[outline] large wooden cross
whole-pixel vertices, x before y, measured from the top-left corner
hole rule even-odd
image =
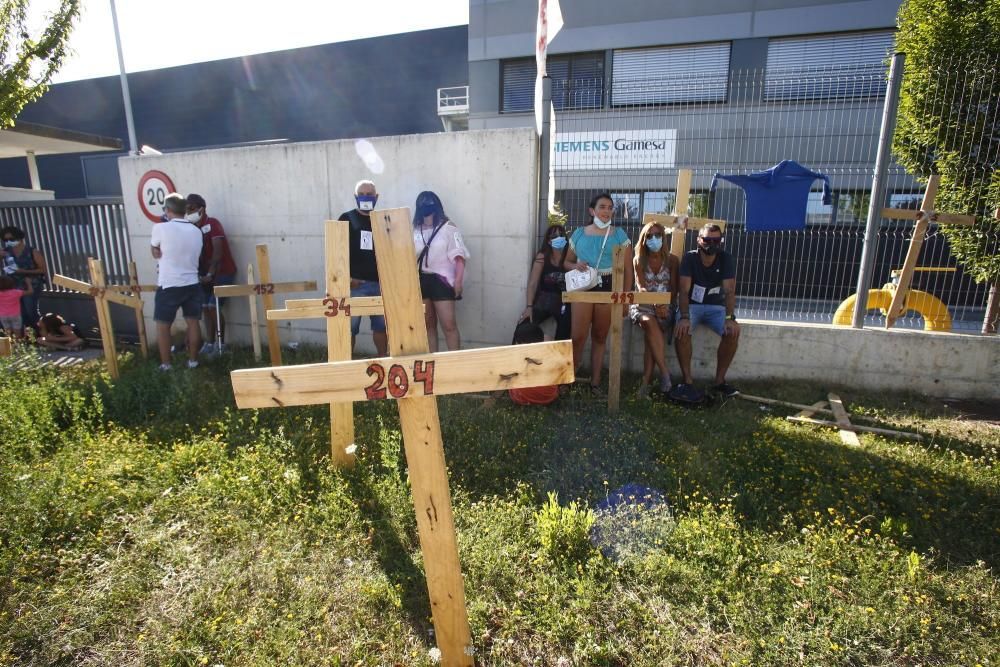
[[[642,220],[643,225],[653,222],[660,224],[671,237],[671,246],[670,253],[680,259],[685,251],[687,229],[698,229],[711,224],[717,225],[724,231],[726,225],[725,221],[708,218],[692,217],[687,216],[687,210],[689,202],[692,177],[692,169],[679,169],[675,194],[674,212],[670,214],[645,213]]]
[[[371,213],[391,356],[380,359],[323,363],[293,367],[237,370],[231,375],[238,408],[254,408],[391,399],[397,400],[420,543],[424,559],[436,639],[445,665],[473,665],[472,648],[436,398],[440,395],[569,383],[573,381],[572,345],[567,341],[429,354],[412,237],[411,215],[408,209],[393,209]]]
[[[214,287],[214,296],[223,297],[244,296],[250,299],[252,313],[256,310],[256,299],[258,295],[262,298],[265,311],[273,309],[274,305],[273,294],[312,291],[316,289],[317,285],[315,281],[307,281],[275,283],[271,282],[271,273],[267,246],[259,243],[256,247],[257,262],[260,275],[260,283],[249,283],[245,285],[227,285]],[[280,341],[277,328],[277,323],[269,320],[267,324],[267,331],[269,350],[271,363],[276,366],[280,366],[282,362],[281,356]],[[252,328],[257,328],[251,323]]]
[[[139,283],[136,265],[135,261],[130,261],[128,266],[129,272],[129,285],[109,285],[107,289],[128,294],[140,298],[142,292],[156,292],[157,285],[144,285]],[[145,324],[145,319],[144,314],[141,308],[136,308],[135,313],[137,331],[141,353],[144,359],[148,359],[148,345]]]
[[[883,208],[881,214],[886,218],[901,220],[915,220],[916,222],[903,266],[898,275],[898,279],[890,306],[886,314],[886,329],[891,328],[897,319],[906,313],[906,303],[921,248],[930,223],[961,225],[972,225],[976,222],[974,216],[943,213],[934,210],[934,203],[940,181],[940,175],[932,175],[928,181],[921,205],[919,210],[907,209]]]
[[[321,299],[302,299],[286,301],[286,308],[281,310],[268,310],[265,317],[269,320],[295,320],[326,318],[328,362],[347,361],[351,359],[351,341],[350,320],[352,316],[383,315],[382,297],[350,297],[349,232],[349,221],[327,221],[325,227],[325,297]],[[354,440],[353,404],[349,402],[330,403],[331,437],[331,460],[337,468],[353,465],[355,449]]]
[[[114,303],[131,308],[141,315],[143,306],[141,299],[137,296],[122,293],[107,284],[102,262],[98,259],[87,258],[90,277],[89,283],[58,274],[54,275],[52,280],[53,284],[78,292],[92,296],[95,301],[99,329],[105,358],[111,378],[119,379],[119,370],[109,303]]]
[[[626,249],[621,246],[614,247],[612,277],[612,292],[583,291],[562,292],[563,303],[611,304],[610,353],[608,379],[608,410],[613,413],[619,410],[622,354],[623,320],[626,306],[636,304],[665,305],[670,303],[670,292],[624,291],[626,269],[631,271],[632,267],[626,267]]]

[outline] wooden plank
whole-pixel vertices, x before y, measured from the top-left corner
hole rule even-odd
[[[693,173],[691,169],[679,169],[675,191],[675,199],[674,212],[676,216],[682,216],[687,214],[692,177]],[[684,255],[686,238],[686,230],[677,230],[674,224],[670,222],[671,234],[671,244],[670,253],[679,259]]]
[[[117,380],[120,376],[115,345],[113,327],[107,302],[110,295],[124,296],[105,292],[106,281],[103,266],[100,260],[88,258],[88,265],[92,287],[98,291],[95,297],[95,302],[102,343],[106,361],[111,377]]]
[[[323,363],[293,366],[234,370],[231,375],[238,408],[259,408],[442,395],[569,383],[573,381],[571,341],[552,341],[534,344],[449,352],[428,353],[387,358]],[[420,379],[429,375],[427,382]]]
[[[158,289],[158,285],[147,285],[139,284],[137,280],[128,285],[108,285],[106,289],[109,291],[122,292],[130,293],[134,295],[140,294],[143,292],[154,292]],[[132,280],[131,275],[131,264],[135,263],[130,261],[130,280]]]
[[[327,296],[332,299],[337,295],[350,296],[349,222],[327,221],[325,227],[325,288]],[[331,402],[329,408],[331,424],[331,459],[336,467],[347,467],[353,465],[355,458],[355,433],[352,402]],[[351,359],[351,338],[350,319],[347,315],[339,317],[326,317],[328,362],[347,361]]]
[[[54,274],[52,278],[52,283],[70,290],[87,294],[89,294],[93,286],[89,283],[58,274]]]
[[[276,322],[267,319],[266,326],[270,358],[273,366],[281,366],[282,362],[279,336]],[[262,285],[271,284],[271,273],[267,246],[259,243],[256,247],[256,257]],[[265,312],[274,308],[273,295],[261,290],[261,295]],[[220,294],[217,287],[216,294]]]
[[[836,422],[840,429],[840,436],[842,441],[846,444],[856,446],[860,446],[860,442],[854,430],[847,413],[839,396],[833,393],[829,393],[827,397],[834,415]]]
[[[424,561],[436,639],[445,665],[471,666],[473,649],[465,602],[464,584],[461,571],[436,398],[430,396],[400,400],[398,405],[420,543]],[[425,355],[429,349],[412,240],[411,212],[406,208],[371,212],[371,218],[378,265],[387,269],[380,273],[391,355]],[[566,369],[570,382],[573,376],[571,349],[567,347]]]
[[[575,292],[562,292],[562,299],[564,303],[586,303],[601,304],[616,303],[616,298],[627,305],[636,304],[670,304],[670,294],[666,292],[605,292],[575,291]]]
[[[931,223],[952,225],[969,226],[974,225],[976,220],[975,216],[945,213],[936,213]],[[922,212],[921,210],[907,209],[883,208],[881,213],[884,218],[915,221],[920,219]]]
[[[317,283],[313,281],[305,281],[272,283],[266,280],[262,274],[261,283],[241,285],[222,285],[214,287],[214,294],[219,297],[229,297],[258,295],[267,296],[274,294],[313,291],[317,289]],[[259,248],[267,246],[260,245]]]
[[[611,304],[611,324],[609,336],[610,342],[608,380],[608,408],[610,413],[617,413],[619,409],[621,385],[621,378],[623,318],[625,310],[624,299],[620,298]],[[612,278],[612,293],[624,296],[625,284],[625,268],[627,249],[619,245],[614,248],[613,255]]]
[[[289,306],[289,301],[285,302],[286,308],[267,311],[266,316],[268,320],[284,321],[289,320],[314,319],[326,317],[336,320],[340,315],[348,319],[353,316],[381,315],[383,312],[382,297],[348,297],[344,307],[337,306],[327,299],[307,299],[295,300],[294,308]]]
[[[898,279],[890,306],[887,311],[885,328],[889,329],[894,325],[895,321],[905,313],[905,305],[909,292],[913,274],[929,223],[926,218],[921,217],[917,221],[910,242],[906,257]],[[932,211],[939,183],[939,176],[934,175],[929,179],[921,206],[921,211]]]
[[[801,418],[811,418],[815,415],[817,411],[822,410],[827,407],[828,403],[827,401],[818,401],[808,408],[802,410],[794,416]]]
[[[865,432],[919,441],[923,441],[923,437],[918,434],[887,429],[851,424],[850,430],[856,432]],[[809,424],[829,427],[841,429],[842,427],[837,422],[797,416],[786,416],[786,420],[796,423]]]
[[[147,336],[146,331],[144,314],[140,298],[139,307],[134,309],[136,320],[137,331],[139,339],[140,351],[144,360],[149,359]],[[138,297],[141,293],[142,289],[138,282],[137,267],[135,261],[130,261],[128,266],[129,274],[129,279],[132,286],[130,290],[134,296]],[[155,286],[153,291],[155,292]]]
[[[70,290],[89,295],[96,299],[99,295],[104,300],[131,308],[142,308],[142,303],[140,298],[117,292],[110,291],[105,287],[99,287],[86,282],[67,277],[60,274],[55,274],[52,279],[52,283]]]
[[[664,227],[668,234],[672,234],[675,229],[679,232],[683,231],[677,228],[677,223],[681,216],[675,214],[647,213],[643,215],[642,224],[644,225],[654,221]],[[699,230],[704,227],[710,225],[718,225],[724,233],[727,224],[725,220],[689,216],[687,222],[687,229],[694,230]]]
[[[0,337],[0,357],[4,357],[11,356],[12,352],[12,339],[9,337]]]
[[[262,356],[258,314],[257,307],[257,301],[255,297],[250,297],[249,302],[250,324],[253,354],[255,361],[260,361]],[[254,277],[254,267],[252,262],[247,265],[247,284],[251,285],[255,284]]]

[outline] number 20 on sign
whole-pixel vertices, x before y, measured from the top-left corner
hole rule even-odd
[[[402,364],[392,364],[387,371],[383,365],[377,362],[372,362],[366,371],[368,376],[374,378],[373,383],[365,388],[366,398],[370,400],[386,399],[387,395],[397,399],[405,397],[410,387],[410,377]],[[423,384],[423,395],[434,395],[434,361],[416,360],[413,365],[412,380]]]

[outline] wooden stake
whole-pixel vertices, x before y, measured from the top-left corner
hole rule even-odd
[[[108,294],[105,289],[106,285],[105,273],[101,261],[93,258],[88,258],[88,266],[92,287],[96,290],[95,301],[99,326],[101,332],[102,344],[110,375],[114,379],[118,379],[120,375],[117,360],[117,354],[115,346],[114,335],[110,313],[107,302]]]
[[[135,309],[136,323],[141,354],[144,360],[149,359],[147,338],[144,314],[142,308]],[[130,290],[138,298],[142,288],[139,284],[136,263],[130,260],[128,270],[129,270]]]
[[[836,421],[840,429],[840,436],[842,441],[846,444],[854,446],[860,446],[860,442],[849,419],[848,414],[838,394],[828,393],[828,399]]]
[[[350,294],[349,251],[350,247],[349,222],[326,221],[325,230],[325,289],[328,298]],[[355,433],[352,402],[330,402],[329,408],[331,427],[331,459],[336,467],[349,467],[355,462]],[[349,310],[338,317],[326,317],[326,330],[328,362],[349,361],[352,353],[351,324]],[[335,316],[339,309],[333,310]]]
[[[794,416],[801,418],[812,418],[818,410],[822,410],[827,407],[828,403],[827,401],[818,401],[809,408],[802,410]]]
[[[689,204],[690,189],[693,173],[691,169],[680,169],[678,172],[677,183],[675,193],[675,199],[674,214],[677,216],[686,216]],[[686,238],[686,231],[673,227],[671,235],[671,248],[670,253],[675,256],[680,260],[684,254]]]
[[[0,337],[0,357],[4,357],[11,356],[12,352],[12,339],[9,337]]]
[[[257,301],[254,295],[249,298],[249,306],[252,348],[255,361],[259,362],[262,356],[258,314],[257,309]],[[254,271],[254,266],[252,262],[247,265],[247,283],[251,286],[255,284]]]
[[[272,366],[278,366],[282,365],[280,341],[276,322],[267,320],[266,324],[269,350]],[[262,284],[270,284],[272,280],[267,246],[259,243],[256,247],[256,257]],[[265,311],[272,309],[274,305],[272,296],[268,293],[262,293],[262,300]]]
[[[909,439],[919,441],[923,441],[923,437],[918,434],[887,429],[852,424],[849,430],[857,432],[867,432],[894,437]],[[841,425],[837,422],[824,420],[815,419],[807,417],[796,416],[786,416],[787,420],[792,422],[824,426],[842,429]]]

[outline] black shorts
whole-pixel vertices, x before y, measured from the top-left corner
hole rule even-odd
[[[599,276],[599,283],[594,287],[586,291],[597,292],[612,292],[612,276],[610,275],[603,275]]]
[[[203,293],[202,286],[198,283],[190,285],[157,289],[154,299],[154,320],[161,323],[172,324],[175,318],[177,309],[181,307],[184,319],[191,319],[200,320],[203,300]]]
[[[451,301],[460,300],[462,297],[456,297],[454,288],[442,277],[435,273],[421,273],[419,274],[420,280],[420,286],[423,299],[434,301]]]

